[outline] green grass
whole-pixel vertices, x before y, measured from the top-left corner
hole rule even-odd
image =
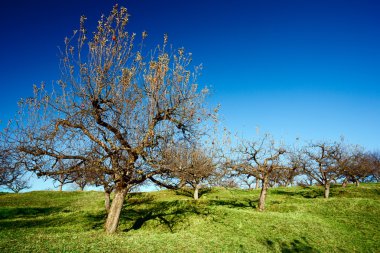
[[[267,200],[267,210],[263,212],[255,211],[259,191],[214,189],[204,192],[199,201],[195,202],[185,193],[170,191],[132,194],[128,199],[122,214],[119,231],[116,235],[106,235],[103,230],[105,215],[103,207],[103,192],[54,192],[46,191],[17,194],[0,194],[0,252],[380,252],[380,184],[364,184],[359,187],[351,186],[344,189],[338,186],[332,188],[331,198],[327,200],[322,198],[323,192],[319,187],[304,188],[278,188],[270,190]]]

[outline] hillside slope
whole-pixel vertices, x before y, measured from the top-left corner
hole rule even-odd
[[[304,189],[296,187],[271,189],[268,196],[267,211],[260,213],[253,208],[257,203],[259,191],[214,189],[203,194],[197,203],[183,192],[163,191],[148,193],[135,193],[130,196],[123,211],[119,231],[116,235],[110,236],[105,234],[102,227],[105,216],[103,205],[103,192],[56,192],[48,191],[19,194],[0,194],[0,252],[189,252],[377,252],[380,248],[380,184],[364,184],[359,187],[350,186],[344,189],[338,186],[332,188],[331,198],[327,200],[322,198],[322,190],[316,187]]]

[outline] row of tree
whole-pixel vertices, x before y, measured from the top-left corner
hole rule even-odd
[[[26,172],[32,172],[41,177],[53,178],[62,185],[66,182],[75,182],[82,188],[89,184],[103,187],[105,192],[105,204],[107,212],[105,228],[109,234],[116,231],[126,195],[133,189],[149,181],[159,186],[174,189],[190,187],[194,190],[194,198],[198,199],[201,186],[214,185],[231,186],[254,179],[262,189],[258,208],[263,211],[268,187],[293,183],[296,176],[302,174],[311,182],[317,182],[325,187],[325,196],[328,198],[330,183],[343,178],[347,181],[378,180],[378,170],[379,156],[360,152],[352,152],[340,143],[314,143],[298,149],[290,149],[278,144],[267,135],[258,141],[246,142],[228,152],[219,151],[214,141],[205,142],[217,119],[218,108],[212,109],[205,105],[208,89],[197,84],[200,67],[191,64],[191,55],[182,49],[174,50],[168,47],[166,35],[162,44],[146,52],[144,45],[147,33],[143,32],[138,42],[137,35],[126,30],[129,16],[125,8],[114,6],[110,14],[99,19],[96,31],[91,34],[86,31],[85,16],[81,17],[79,29],[74,31],[72,36],[65,38],[65,46],[61,51],[61,63],[62,77],[49,89],[43,84],[34,87],[33,96],[20,101],[20,110],[17,117],[2,131],[0,140],[1,184],[8,186],[22,179]],[[114,197],[110,200],[111,191]]]

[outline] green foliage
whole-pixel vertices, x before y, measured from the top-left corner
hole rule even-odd
[[[118,233],[112,236],[106,235],[103,229],[106,214],[103,207],[103,192],[34,192],[19,194],[0,194],[0,252],[185,252],[376,252],[380,247],[380,184],[364,184],[360,187],[350,186],[343,188],[337,186],[331,187],[331,199],[324,199],[322,190],[318,187],[301,188],[299,187],[270,189],[265,213],[256,211],[259,190],[229,190],[218,188],[205,190],[199,200],[195,201],[182,192],[166,191],[147,193],[134,193],[129,196],[123,210]]]

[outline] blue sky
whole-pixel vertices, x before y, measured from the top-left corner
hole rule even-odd
[[[17,99],[31,95],[33,83],[44,81],[48,84],[59,78],[58,63],[58,46],[62,46],[64,37],[77,28],[80,15],[85,14],[89,25],[94,27],[101,13],[107,14],[115,1],[127,7],[131,15],[129,31],[139,33],[145,30],[149,33],[149,43],[161,43],[164,32],[169,34],[169,42],[175,47],[182,47],[191,52],[195,63],[202,63],[204,67],[201,82],[211,87],[212,93],[210,104],[220,103],[223,122],[231,131],[248,138],[254,136],[256,127],[288,142],[292,142],[297,137],[308,140],[330,139],[335,140],[344,135],[347,142],[359,144],[370,150],[379,150],[380,135],[380,2],[361,0],[351,1],[325,0],[290,0],[286,1],[256,0],[193,0],[189,1],[149,0],[108,1],[90,0],[40,1],[14,0],[1,4],[0,77],[0,119],[4,122],[17,111]]]

